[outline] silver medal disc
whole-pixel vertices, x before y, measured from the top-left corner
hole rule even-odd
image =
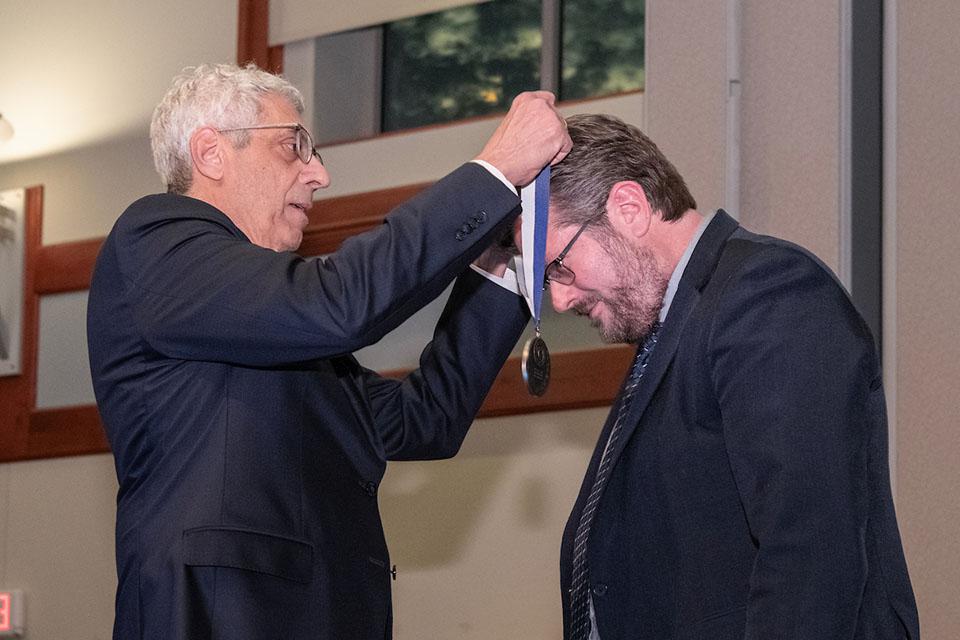
[[[550,378],[550,355],[546,344],[539,336],[535,336],[526,342],[522,355],[522,376],[530,394],[536,396],[543,396],[548,386]]]

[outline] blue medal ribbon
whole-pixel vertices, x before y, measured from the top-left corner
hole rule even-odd
[[[535,190],[533,260],[533,289],[532,293],[533,301],[533,317],[536,335],[540,336],[540,323],[544,276],[546,267],[545,258],[550,190],[550,182],[551,168],[548,164],[538,175],[535,180]]]
[[[548,387],[550,376],[550,358],[548,349],[541,337],[541,310],[544,287],[546,240],[548,220],[550,167],[546,166],[537,177],[533,185],[532,255],[530,261],[531,281],[527,280],[527,296],[534,322],[535,336],[525,344],[521,362],[522,376],[529,392],[535,396],[542,396]]]

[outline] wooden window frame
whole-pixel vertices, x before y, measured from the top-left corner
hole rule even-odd
[[[45,246],[42,242],[43,186],[36,186],[26,189],[24,296],[22,332],[22,374],[0,378],[0,462],[110,452],[95,404],[39,409],[36,404],[40,296],[87,290],[103,237]],[[558,353],[553,356],[551,387],[547,395],[537,398],[527,394],[521,379],[519,358],[508,359],[477,417],[489,417],[605,406],[611,403],[634,353],[633,347],[621,346]],[[346,238],[378,226],[390,210],[430,185],[425,183],[318,200],[308,213],[309,220],[299,252],[307,257],[335,252]],[[282,47],[268,47],[266,23],[268,0],[239,0],[238,62],[252,61],[264,68],[282,71]],[[398,370],[385,373],[399,378],[410,370]],[[584,371],[597,373],[585,377]]]

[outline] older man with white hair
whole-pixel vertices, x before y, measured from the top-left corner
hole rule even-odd
[[[296,256],[314,192],[329,185],[330,177],[303,122],[301,94],[285,80],[252,67],[219,65],[191,68],[178,78],[155,111],[151,131],[155,162],[169,192],[139,199],[120,216],[100,252],[89,295],[88,326],[91,369],[99,408],[114,453],[118,477],[116,639],[381,639],[391,637],[390,563],[377,504],[377,491],[387,460],[440,458],[455,455],[482,401],[528,318],[522,299],[470,267],[516,218],[519,200],[515,190],[569,150],[569,137],[548,93],[521,94],[480,155],[388,215],[382,227],[351,239],[324,260]],[[456,280],[453,292],[418,369],[402,380],[386,379],[359,365],[350,352],[377,341]],[[500,276],[505,262],[488,253],[483,264]]]

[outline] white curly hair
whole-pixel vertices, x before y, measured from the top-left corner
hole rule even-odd
[[[188,140],[196,129],[207,125],[220,130],[255,125],[262,108],[261,101],[264,96],[272,94],[285,98],[301,115],[305,107],[301,92],[284,78],[261,70],[252,63],[242,67],[230,64],[206,64],[195,67],[188,67],[175,77],[170,88],[154,111],[150,128],[151,144],[155,166],[170,193],[184,194],[190,189],[192,178],[192,166]],[[240,148],[249,142],[249,132],[240,131],[232,134],[234,143]]]

